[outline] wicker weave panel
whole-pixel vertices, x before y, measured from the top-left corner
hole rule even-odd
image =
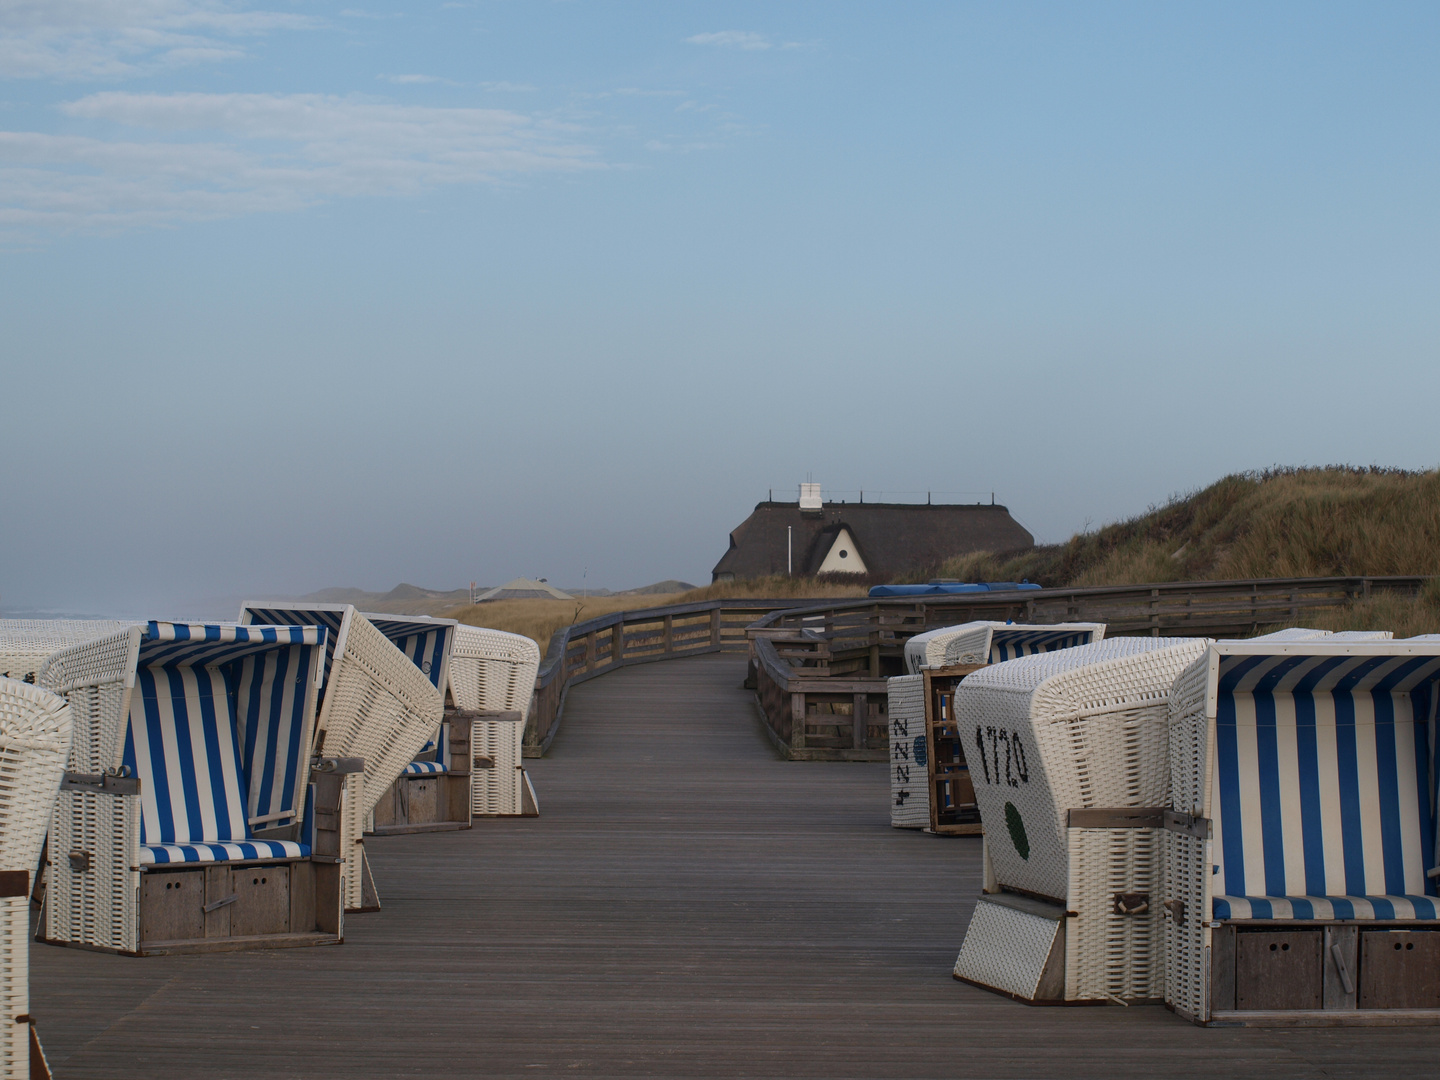
[[[491,768],[474,768],[471,775],[472,814],[479,816],[517,816],[523,812],[522,792],[523,786],[522,756],[523,722],[472,721],[471,745],[473,754],[489,756],[495,762]]]
[[[1209,786],[1206,748],[1209,738],[1206,701],[1210,659],[1207,654],[1196,660],[1176,679],[1170,695],[1168,711],[1169,734],[1168,747],[1170,783],[1170,806],[1177,811],[1195,816],[1208,816],[1208,794]]]
[[[534,684],[540,661],[540,651],[535,642],[525,636],[460,624],[456,629],[454,646],[449,669],[451,697],[460,709],[518,711],[527,719],[534,693]]]
[[[1165,805],[1168,786],[1168,695],[1174,679],[1207,645],[1202,639],[1119,638],[992,665],[969,676],[956,691],[957,717],[968,756],[973,752],[970,768],[999,883],[1059,899],[1065,897],[1068,883],[1067,815],[1072,808]]]
[[[18,620],[0,619],[0,675],[32,682],[46,659],[55,652],[74,645],[117,634],[127,629],[128,623],[110,620]]]
[[[19,1080],[32,1075],[29,1068],[29,1024],[14,1022],[14,1018],[29,1015],[28,978],[29,923],[29,899],[24,896],[0,898],[0,1010],[0,1017],[4,1022],[0,1024],[0,1077]]]
[[[1163,912],[1166,971],[1165,996],[1167,1003],[1202,1020],[1209,1017],[1209,973],[1204,961],[1210,933],[1205,921],[1211,904],[1208,887],[1211,842],[1176,832],[1163,833],[1164,866],[1163,896],[1166,901],[1178,901],[1184,907]]]
[[[1155,999],[1163,996],[1164,978],[1161,893],[1163,829],[1069,829],[1069,910],[1076,912],[1066,928],[1066,1000],[1122,999]],[[1149,909],[1141,915],[1117,915],[1113,908],[1116,893],[1140,893],[1150,895]]]
[[[133,657],[138,649],[142,629],[135,625],[125,631],[83,644],[67,648],[50,656],[42,667],[37,680],[40,686],[67,697],[71,704],[73,735],[68,766],[72,771],[97,773],[118,767],[122,761],[125,732],[127,728],[130,687],[126,685],[133,673]]]
[[[1033,1000],[1051,950],[1063,923],[988,902],[982,896],[977,903],[954,969],[956,976],[1029,1000]]]
[[[367,781],[365,772],[346,775],[342,790],[340,812],[340,850],[345,861],[342,868],[343,896],[343,909],[356,911],[362,907],[364,860],[363,835],[373,811],[373,803],[367,807],[365,797]]]
[[[138,920],[140,797],[61,791],[58,797],[50,834],[49,877],[46,905],[46,936],[52,940],[131,952],[137,950]],[[90,869],[76,871],[70,863],[70,853],[83,853],[90,855]]]
[[[928,752],[925,717],[924,675],[907,675],[887,679],[891,784],[890,793],[890,821],[894,828],[926,828],[930,825],[929,784],[924,754]]]
[[[361,615],[354,614],[348,625],[342,651],[332,664],[318,726],[325,731],[324,751],[327,755],[363,757],[365,764],[362,795],[354,801],[361,821],[437,729],[443,715],[443,696],[410,660]]]
[[[64,699],[36,686],[0,677],[0,869],[34,871],[52,814],[70,747],[71,735],[71,712]]]

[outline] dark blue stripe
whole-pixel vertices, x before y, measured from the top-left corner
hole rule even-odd
[[[261,711],[264,681],[268,658],[263,654],[254,658],[250,674],[245,713],[243,720],[245,732],[244,762],[252,771],[256,756],[261,724],[263,720]],[[269,813],[269,808],[257,805],[257,814]],[[248,815],[248,787],[242,789],[242,793],[247,796],[246,802]],[[243,670],[243,660],[236,670]]]
[[[1252,696],[1256,718],[1256,739],[1262,843],[1265,874],[1265,891],[1272,895],[1284,895],[1288,892],[1285,872],[1284,829],[1281,806],[1275,702],[1272,694],[1260,690]]]
[[[206,776],[208,783],[210,800],[216,820],[216,840],[228,840],[233,838],[230,831],[229,810],[221,752],[219,722],[223,715],[233,744],[234,740],[233,724],[229,723],[232,713],[223,702],[217,704],[213,698],[213,685],[207,671],[202,669],[195,672],[201,712],[201,730],[204,741]],[[192,815],[190,819],[192,835],[197,828],[204,829],[200,816]],[[199,809],[199,777],[194,777],[197,814]],[[240,756],[237,745],[234,754],[237,763]],[[187,782],[187,801],[191,787]]]
[[[1271,659],[1269,656],[1253,656],[1241,657],[1221,656],[1219,660],[1220,666],[1217,684],[1217,692],[1221,694],[1232,694],[1244,676],[1257,666]]]
[[[1324,895],[1326,888],[1325,859],[1315,706],[1313,695],[1307,692],[1298,692],[1292,696],[1295,712],[1299,791],[1306,892],[1313,895]]]
[[[1235,705],[1233,694],[1227,692],[1219,695],[1217,703],[1216,756],[1216,773],[1219,790],[1225,884],[1226,893],[1233,895],[1244,895],[1246,891],[1244,867],[1243,824],[1240,796]]]
[[[153,669],[141,669],[137,674],[137,680],[142,692],[142,698],[140,718],[145,728],[145,739],[148,747],[151,773],[149,777],[139,774],[142,782],[150,782],[155,793],[158,836],[149,838],[142,824],[142,841],[166,843],[174,841],[176,832],[173,810],[170,801],[171,795],[164,741],[158,714],[160,689]],[[136,715],[132,706],[132,724]]]
[[[1333,908],[1334,916],[1339,919],[1353,919],[1356,917],[1354,905],[1351,901],[1343,897],[1329,897]]]
[[[1363,836],[1360,823],[1362,811],[1360,802],[1354,700],[1347,690],[1337,689],[1332,692],[1335,707],[1340,809],[1346,888],[1346,894],[1363,895],[1366,891],[1364,865]]]
[[[1427,871],[1435,865],[1435,797],[1431,745],[1435,683],[1424,683],[1411,692],[1412,715],[1414,719],[1413,738],[1416,789],[1420,815],[1420,841],[1422,865]],[[1436,879],[1426,876],[1424,880],[1424,893],[1438,896]]]
[[[1377,690],[1370,694],[1375,717],[1374,734],[1381,841],[1381,859],[1384,876],[1383,890],[1373,890],[1398,895],[1405,893],[1406,889],[1403,849],[1403,831],[1399,803],[1399,765],[1393,695]]]

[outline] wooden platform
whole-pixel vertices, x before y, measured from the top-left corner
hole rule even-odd
[[[530,762],[544,817],[477,821],[472,831],[375,838],[368,841],[385,910],[348,918],[343,947],[193,957],[124,958],[33,945],[32,1008],[57,1077],[545,1077],[1096,1077],[1436,1075],[1435,1029],[1196,1029],[1157,1007],[1030,1008],[951,979],[950,973],[979,884],[979,839],[937,837],[889,828],[884,764],[782,763],[762,735],[740,657],[717,655],[628,668],[572,689],[550,757]]]

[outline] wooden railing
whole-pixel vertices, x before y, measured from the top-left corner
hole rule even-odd
[[[977,620],[1014,621],[1020,623],[1103,622],[1108,636],[1248,636],[1269,625],[1303,623],[1307,614],[1332,610],[1382,591],[1417,596],[1427,577],[1356,577],[1172,583],[1141,586],[941,595],[912,598],[850,600],[774,611],[750,627],[751,676],[771,739],[791,759],[885,760],[888,750],[888,699],[886,677],[903,672],[903,645],[908,638],[928,629]]]
[[[525,737],[525,756],[540,756],[556,734],[569,686],[623,666],[720,651],[750,651],[754,684],[773,738],[788,756],[859,760],[883,759],[888,752],[885,676],[898,673],[897,660],[905,640],[925,629],[982,619],[1036,623],[1090,621],[1107,623],[1107,636],[1244,636],[1270,625],[1302,623],[1308,613],[1338,608],[1381,591],[1417,596],[1426,577],[1348,577],[1185,583],[819,602],[805,599],[722,600],[613,613],[556,631],[539,672]]]
[[[526,757],[540,757],[554,737],[562,717],[566,694],[571,686],[625,666],[721,651],[746,652],[749,647],[746,628],[758,619],[789,607],[809,607],[818,601],[801,598],[720,600],[612,613],[566,627],[553,635],[537,676],[534,695],[525,733],[523,751]]]

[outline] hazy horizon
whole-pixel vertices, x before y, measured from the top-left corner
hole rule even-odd
[[[60,0],[0,7],[0,367],[9,407],[0,430],[0,610],[167,615],[205,599],[502,582],[521,575],[619,590],[673,577],[702,584],[754,504],[811,476],[831,492],[991,492],[1042,543],[1131,515],[1232,472],[1278,464],[1434,467],[1440,155],[1435,119],[1440,10],[1431,5],[855,4],[324,3],[307,0]]]

